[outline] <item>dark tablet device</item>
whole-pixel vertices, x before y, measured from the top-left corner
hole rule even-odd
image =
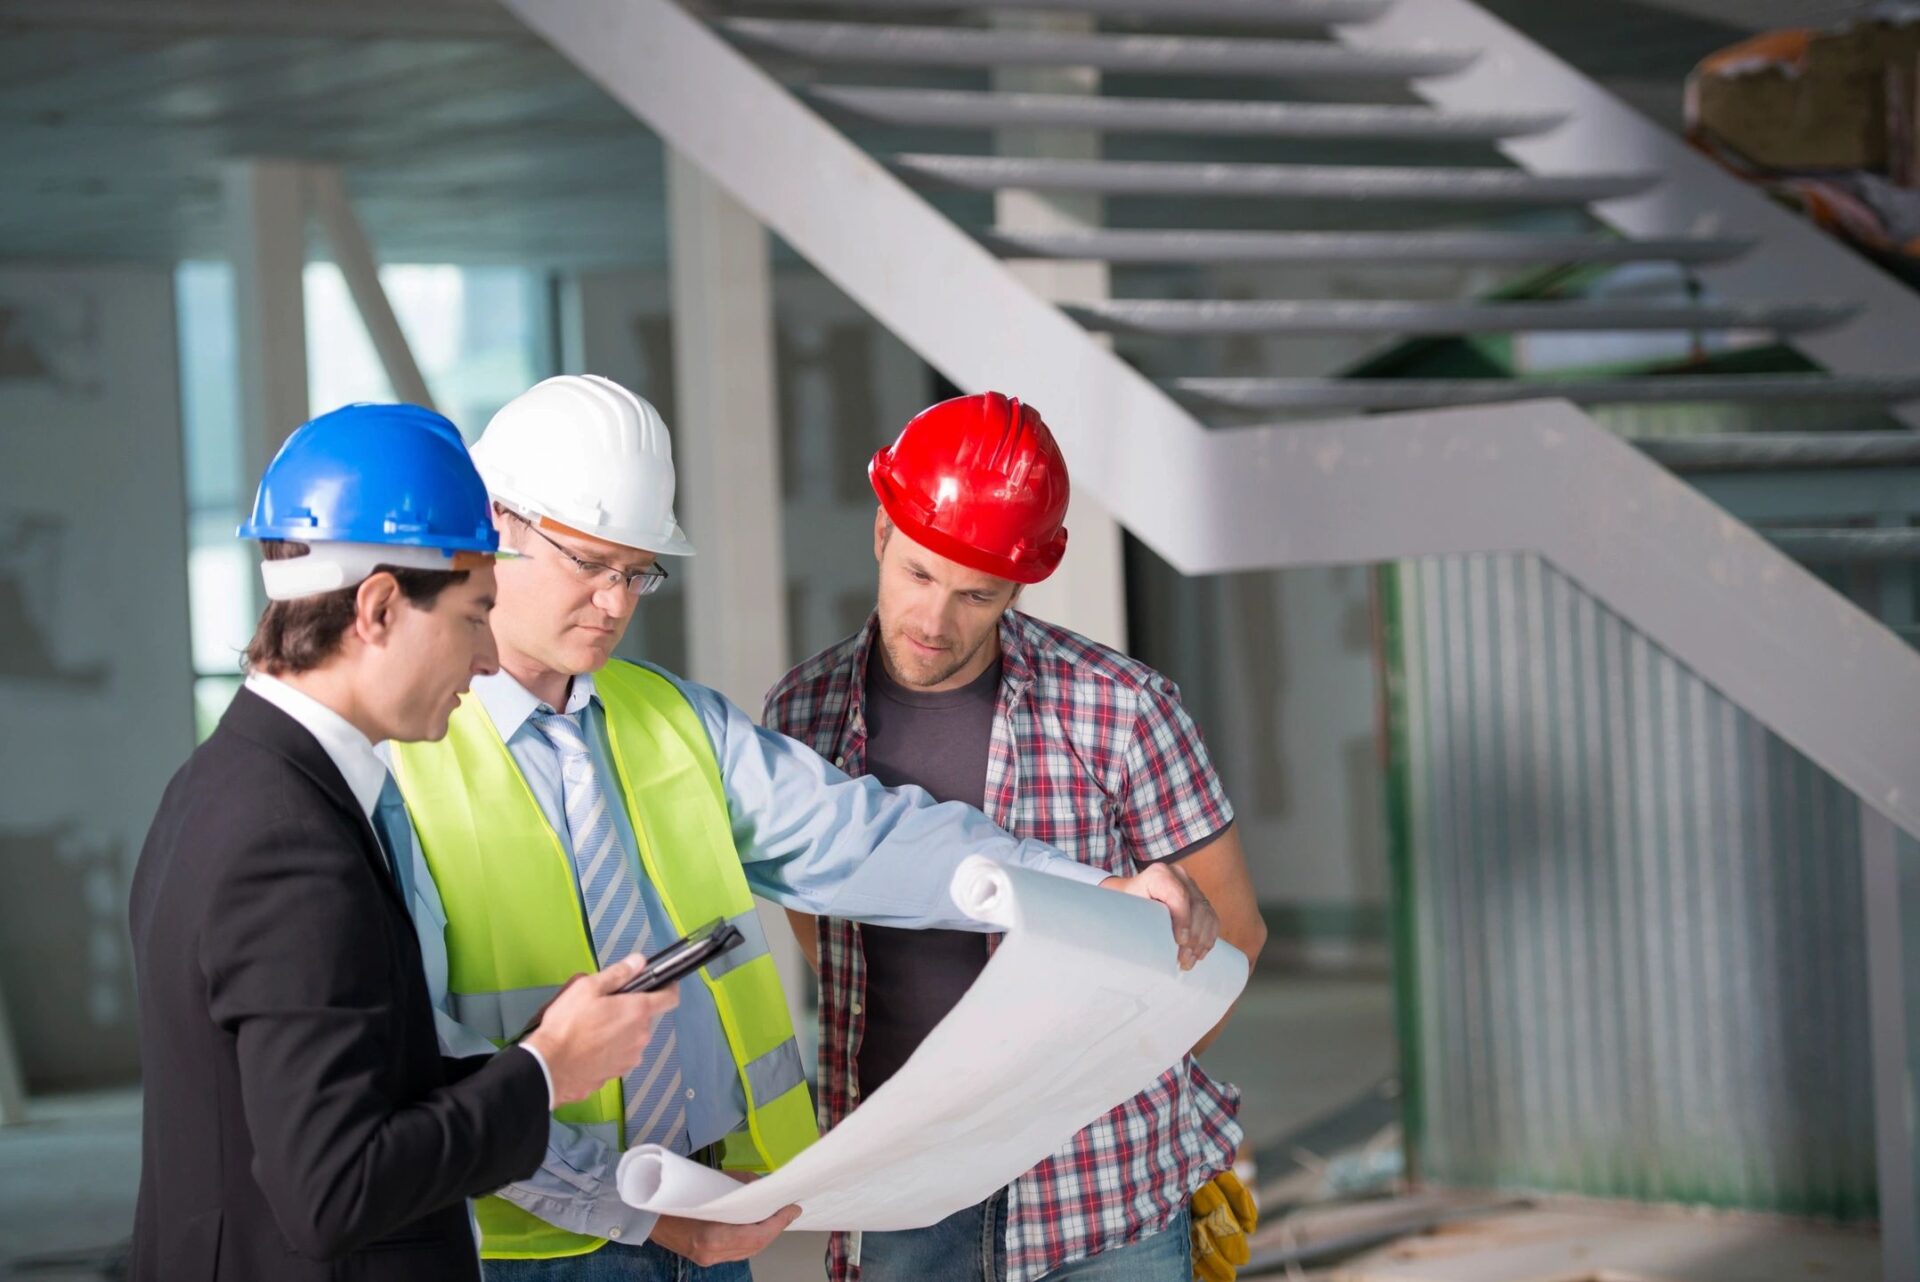
[[[744,942],[744,933],[725,919],[716,918],[691,932],[648,959],[646,967],[617,991],[623,994],[657,990],[675,982]],[[508,1044],[518,1043],[539,1027],[545,1007]]]
[[[649,958],[645,969],[617,991],[623,993],[654,991],[676,981],[744,942],[744,934],[726,919],[716,918],[691,932],[665,949]]]

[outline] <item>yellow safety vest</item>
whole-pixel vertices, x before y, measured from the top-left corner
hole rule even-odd
[[[746,1128],[726,1140],[724,1163],[730,1169],[768,1171],[789,1160],[819,1137],[788,1009],[739,861],[714,751],[699,715],[669,679],[646,668],[614,660],[594,675],[594,685],[604,708],[614,770],[644,868],[677,933],[721,916],[741,925],[749,940],[699,972],[712,997],[746,1095]],[[569,850],[549,824],[485,709],[465,695],[442,742],[395,745],[394,770],[446,911],[449,985],[454,1017],[500,1044],[512,1036],[573,975],[598,969]],[[476,1204],[486,1258],[552,1258],[596,1251],[605,1240],[560,1230],[496,1196]],[[556,1109],[555,1119],[583,1128],[617,1150],[624,1150],[622,1084],[614,1080],[590,1098]]]

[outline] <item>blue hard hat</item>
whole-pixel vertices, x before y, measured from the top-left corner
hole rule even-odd
[[[260,540],[291,540],[309,543],[344,542],[492,553],[498,549],[488,493],[455,426],[443,416],[417,405],[356,403],[322,415],[296,429],[270,463],[261,481],[250,519],[238,528],[238,537]]]

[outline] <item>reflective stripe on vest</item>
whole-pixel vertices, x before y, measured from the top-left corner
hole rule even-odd
[[[785,998],[732,839],[731,822],[710,741],[696,711],[665,676],[616,660],[595,674],[616,776],[643,867],[677,933],[721,916],[739,926],[748,941],[699,973],[712,997],[747,1099],[746,1130],[726,1139],[725,1165],[764,1172],[785,1163],[818,1137]],[[598,968],[582,916],[572,859],[547,820],[484,708],[470,695],[464,696],[441,743],[394,745],[395,772],[446,911],[450,998],[454,1017],[499,1043],[516,1034],[569,977]],[[563,1231],[494,1196],[477,1203],[486,1257],[551,1258],[595,1251],[603,1240]],[[589,1099],[556,1110],[555,1119],[590,1130],[620,1149],[621,1085],[614,1080]]]

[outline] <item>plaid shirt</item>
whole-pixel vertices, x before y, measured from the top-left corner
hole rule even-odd
[[[1001,827],[1121,876],[1201,842],[1226,829],[1233,816],[1201,740],[1172,683],[1146,666],[1075,634],[1010,610],[1001,621],[1002,689],[992,731],[984,810]],[[1009,1190],[1006,1235],[1008,1282],[1029,1282],[1070,1263],[1168,1228],[1199,1186],[1231,1164],[1240,1139],[1237,1088],[1210,1078],[1189,1055],[1137,1096],[1078,1133],[1065,1147],[1017,1180]],[[876,621],[791,671],[770,693],[766,725],[802,741],[852,775],[865,774],[866,730],[862,705]],[[827,918],[820,923],[821,1024],[819,1102],[822,1129],[838,1124],[858,1103],[857,1057],[863,1034],[865,966],[859,926]],[[853,1282],[859,1275],[846,1234],[835,1233],[827,1259],[830,1282]]]

